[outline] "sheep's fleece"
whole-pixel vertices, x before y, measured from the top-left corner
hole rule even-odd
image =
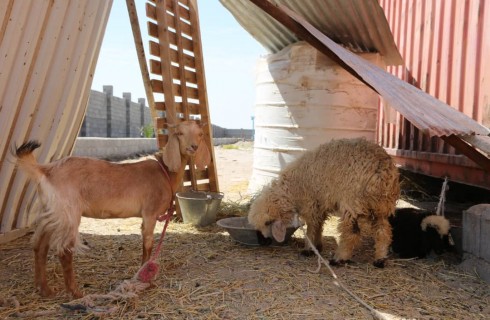
[[[322,249],[322,233],[324,221],[331,215],[337,215],[342,218],[338,228],[341,234],[338,248],[332,262],[345,262],[351,258],[353,249],[360,243],[361,235],[367,232],[373,236],[375,241],[375,266],[383,267],[391,241],[391,228],[387,218],[393,214],[400,192],[398,171],[391,158],[381,146],[361,138],[335,140],[321,145],[316,149],[306,152],[303,156],[289,164],[271,184],[265,187],[252,204],[248,218],[250,223],[266,237],[273,237],[278,241],[284,241],[285,229],[296,221],[298,217],[307,224],[307,235],[318,249]],[[309,249],[306,241],[304,249]]]

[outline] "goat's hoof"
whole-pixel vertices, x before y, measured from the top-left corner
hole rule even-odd
[[[41,297],[46,298],[50,298],[55,296],[55,292],[50,288],[46,286],[39,289],[39,293]]]
[[[335,266],[343,266],[348,264],[352,264],[353,262],[353,261],[348,259],[346,260],[340,259],[342,260],[330,259],[329,262],[330,265]]]
[[[385,258],[381,258],[383,259],[378,259],[373,262],[373,265],[378,268],[383,268],[385,267],[385,263],[387,259]]]
[[[84,295],[81,291],[77,290],[73,291],[72,290],[71,295],[73,299],[78,299],[83,297]]]

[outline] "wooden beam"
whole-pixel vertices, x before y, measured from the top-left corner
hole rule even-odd
[[[158,2],[156,8],[156,15],[158,23],[157,30],[160,50],[160,61],[170,61],[170,47],[169,38],[168,21],[167,7],[171,4],[167,1],[163,0]],[[176,124],[177,120],[175,108],[175,96],[172,83],[172,75],[170,67],[170,63],[162,63],[162,72],[165,104],[167,109],[166,114],[167,123]]]
[[[218,183],[214,149],[213,145],[212,126],[209,113],[207,91],[205,79],[205,72],[201,38],[199,28],[200,23],[199,20],[198,7],[197,0],[189,0],[190,16],[189,20],[194,29],[192,37],[194,57],[196,66],[196,73],[199,73],[197,77],[197,85],[199,97],[199,109],[201,117],[201,121],[204,125],[203,128],[205,135],[208,140],[206,142],[211,153],[211,162],[208,166],[208,170],[210,190],[213,191],[219,192],[219,183]],[[197,69],[199,65],[199,71]]]
[[[157,115],[155,107],[155,103],[153,94],[151,86],[150,78],[143,45],[141,33],[136,9],[134,0],[126,0],[127,7],[134,40],[135,45],[139,64],[144,85],[146,95],[153,123],[154,130],[156,130],[156,123]]]
[[[443,140],[452,146],[457,150],[465,155],[488,172],[490,172],[490,159],[470,145],[458,136],[454,135],[446,136],[441,137]]]

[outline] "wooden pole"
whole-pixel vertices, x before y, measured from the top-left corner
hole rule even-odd
[[[153,121],[153,126],[156,131],[156,123],[157,115],[155,107],[155,103],[152,89],[150,79],[147,63],[142,40],[141,32],[134,0],[126,0],[127,7],[134,40],[137,55],[146,94],[151,116]]]

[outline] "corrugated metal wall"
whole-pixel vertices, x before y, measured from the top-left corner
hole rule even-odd
[[[0,188],[0,242],[7,241],[20,234],[32,225],[35,215],[29,213],[32,206],[35,192],[33,184],[28,184],[25,175],[15,169],[10,152],[14,143],[19,144],[28,139],[38,139],[43,145],[36,153],[39,162],[47,162],[70,154],[80,127],[85,112],[93,75],[108,18],[113,0],[80,0],[76,1],[50,0],[7,1],[3,0],[0,4]]]
[[[490,126],[490,62],[487,56],[490,48],[490,4],[484,0],[456,0],[452,1],[422,0],[379,0],[385,12],[397,45],[406,65],[397,67],[388,67],[388,71],[402,79],[418,87],[469,116],[485,126]],[[432,138],[421,134],[415,127],[398,115],[381,111],[380,116],[378,139],[405,167],[414,171],[437,177],[447,176],[452,180],[483,187],[490,189],[490,173],[485,172],[464,156],[456,154],[455,150],[436,137]]]

